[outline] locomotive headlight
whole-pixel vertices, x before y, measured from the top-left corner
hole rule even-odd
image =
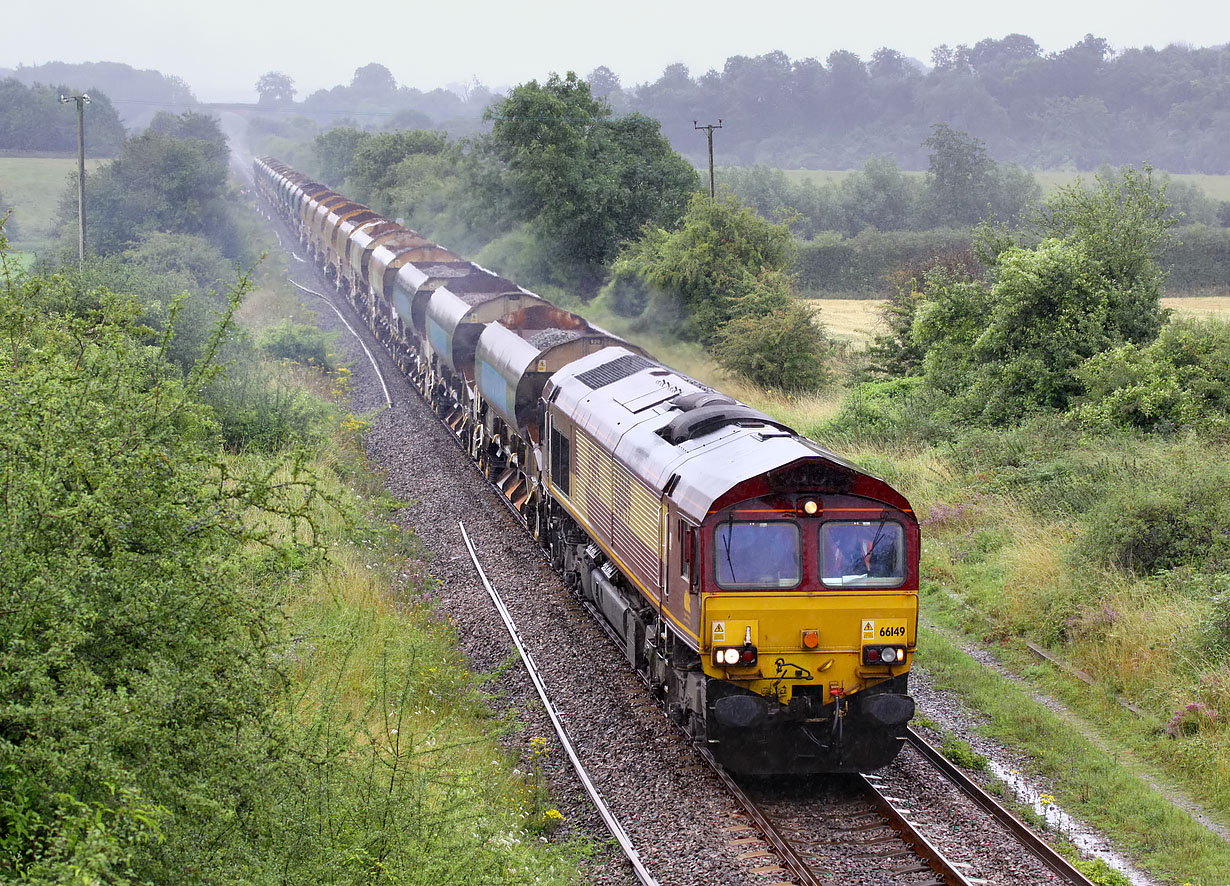
[[[722,655],[723,663],[730,665],[734,665],[738,663],[740,658],[740,654],[738,649],[731,647],[722,651]]]
[[[807,499],[802,504],[802,512],[808,516],[815,516],[819,511],[819,503],[813,499]]]

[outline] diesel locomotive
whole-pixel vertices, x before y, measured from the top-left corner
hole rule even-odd
[[[601,616],[630,664],[655,688],[670,715],[732,772],[763,775],[864,771],[882,766],[896,756],[915,707],[906,686],[916,642],[920,545],[918,522],[907,500],[898,491],[769,416],[659,363],[641,349],[266,157],[255,162],[257,188],[355,310],[552,559],[568,585]]]

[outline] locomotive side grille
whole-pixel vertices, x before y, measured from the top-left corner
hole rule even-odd
[[[575,438],[575,469],[572,501],[599,538],[607,543],[647,588],[657,589],[659,582],[659,566],[656,554],[660,547],[658,501],[648,489],[621,465],[617,463],[586,434],[578,431]]]
[[[578,430],[575,437],[575,474],[573,480],[573,502],[590,525],[598,531],[600,537],[609,541],[611,526],[611,462],[589,436]]]
[[[625,355],[602,365],[578,374],[575,379],[591,389],[596,389],[618,381],[655,364],[640,355]]]
[[[657,584],[656,578],[659,572],[656,553],[658,549],[659,521],[658,502],[650,496],[645,488],[621,465],[615,463],[613,467],[613,494],[614,502],[612,526],[613,543],[617,551],[626,552],[628,562],[648,586],[653,587]]]

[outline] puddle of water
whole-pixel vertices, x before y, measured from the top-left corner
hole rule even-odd
[[[1076,846],[1087,856],[1100,858],[1108,865],[1123,873],[1134,886],[1157,886],[1144,873],[1134,868],[1124,857],[1113,850],[1103,838],[1063,811],[1051,795],[1040,791],[1026,780],[1017,770],[1009,768],[992,759],[988,759],[989,768],[1015,795],[1018,801],[1031,807],[1035,813],[1046,821],[1049,829],[1060,834]]]

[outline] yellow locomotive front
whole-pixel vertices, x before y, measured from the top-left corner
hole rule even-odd
[[[632,663],[661,694],[671,714],[732,771],[761,774],[851,771],[881,767],[896,755],[914,704],[905,693],[917,628],[919,528],[906,499],[888,485],[766,415],[623,348],[607,348],[560,369],[545,386],[542,398],[547,485],[542,525],[564,578],[603,616]]]
[[[705,675],[706,737],[718,758],[731,770],[753,773],[865,770],[884,765],[896,755],[914,704],[904,691],[916,644],[918,527],[910,511],[882,500],[817,491],[745,500],[712,513],[697,536],[701,605],[700,663]]]

